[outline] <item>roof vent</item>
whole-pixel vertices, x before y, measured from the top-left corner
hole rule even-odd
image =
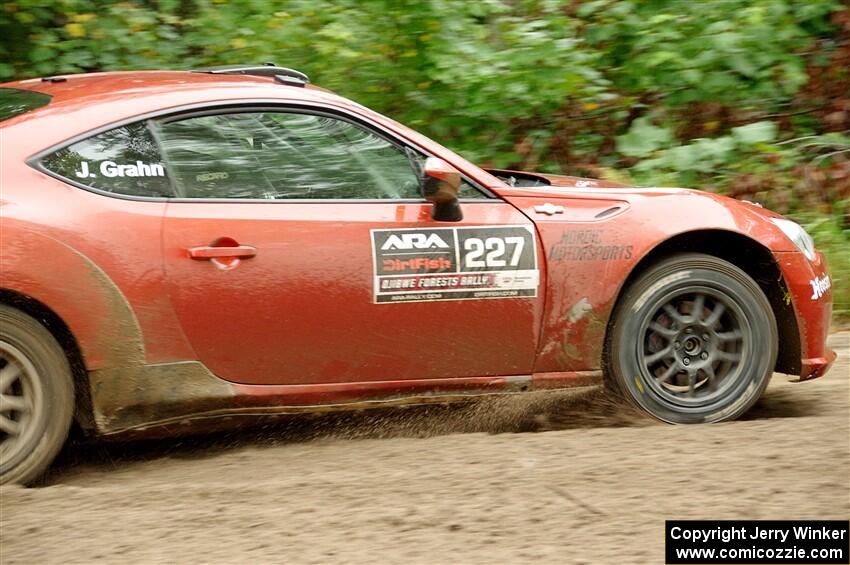
[[[292,86],[299,86],[303,87],[306,83],[304,81],[298,78],[290,76],[278,74],[274,76],[275,81],[281,84]]]
[[[274,78],[277,82],[291,86],[303,86],[310,82],[309,78],[306,74],[291,68],[279,67],[272,63],[267,63],[263,65],[233,65],[198,69],[191,71],[201,73],[218,74],[241,75],[267,77]]]

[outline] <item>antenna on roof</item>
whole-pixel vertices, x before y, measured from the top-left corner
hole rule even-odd
[[[309,78],[306,74],[294,69],[283,67],[279,67],[272,63],[266,63],[262,65],[232,65],[206,68],[193,70],[192,72],[215,74],[243,75],[275,78],[276,81],[290,86],[303,86],[310,82]]]

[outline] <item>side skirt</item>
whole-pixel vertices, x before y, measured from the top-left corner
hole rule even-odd
[[[248,418],[279,415],[368,409],[410,405],[457,402],[495,394],[514,394],[529,391],[559,389],[599,384],[602,380],[600,371],[538,373],[531,375],[474,377],[296,385],[245,385],[222,380],[211,373],[203,364],[193,361],[128,367],[90,371],[89,377],[95,433],[105,436],[129,433],[133,435],[172,435],[218,429],[230,419],[235,423]]]

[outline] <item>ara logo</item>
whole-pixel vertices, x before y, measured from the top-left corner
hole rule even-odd
[[[435,233],[428,235],[420,233],[403,233],[398,235],[394,234],[390,235],[386,242],[382,245],[381,250],[441,249],[446,249],[450,246]]]

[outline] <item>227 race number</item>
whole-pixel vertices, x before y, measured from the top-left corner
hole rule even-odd
[[[464,243],[464,248],[467,253],[465,257],[465,266],[469,268],[490,267],[498,268],[508,266],[516,267],[519,263],[525,244],[523,237],[508,236],[504,238],[496,237],[489,237],[483,240],[478,238],[469,238]],[[509,263],[503,258],[507,252],[508,246],[513,246]]]

